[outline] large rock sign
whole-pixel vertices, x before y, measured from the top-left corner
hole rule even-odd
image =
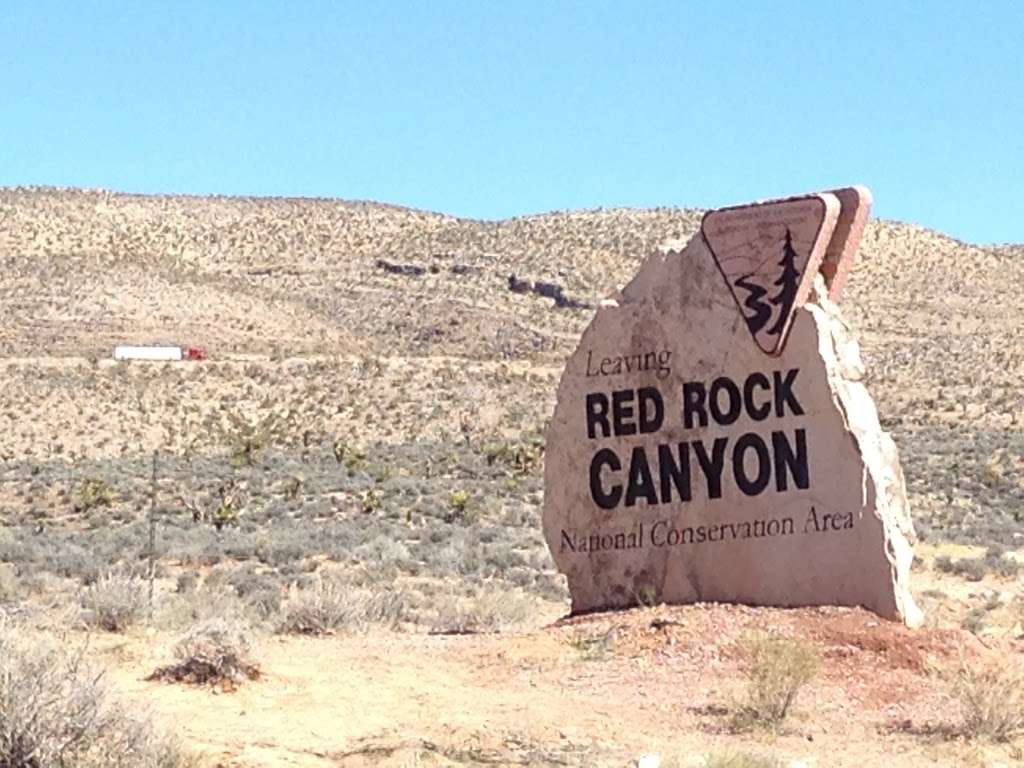
[[[685,247],[673,243],[652,254],[617,298],[602,304],[565,369],[546,443],[544,533],[559,569],[567,575],[574,612],[630,606],[649,601],[676,603],[711,601],[781,606],[832,605],[863,606],[883,616],[916,625],[923,619],[907,587],[914,536],[895,444],[880,427],[875,407],[863,384],[859,352],[829,295],[838,296],[866,218],[870,195],[862,187],[708,213],[700,231]]]

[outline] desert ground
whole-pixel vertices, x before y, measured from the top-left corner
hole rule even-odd
[[[544,436],[562,366],[600,299],[617,291],[658,243],[694,234],[701,211],[677,209],[559,212],[489,223],[368,202],[302,199],[142,196],[76,189],[0,189],[0,766],[347,766],[514,765],[631,766],[654,754],[661,766],[991,766],[1024,764],[1024,414],[1023,245],[971,245],[911,224],[871,221],[840,307],[858,338],[882,421],[900,448],[918,541],[911,585],[928,625],[912,631],[858,609],[648,605],[621,612],[569,618],[568,593],[540,535]],[[812,674],[781,722],[745,724],[752,660],[746,639],[757,633],[787,640],[816,658]],[[61,701],[81,701],[93,742],[12,761],[15,703],[57,696],[21,729],[59,743]],[[112,348],[124,343],[200,346],[207,361],[116,363]]]

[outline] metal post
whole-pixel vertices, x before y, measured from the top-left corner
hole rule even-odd
[[[154,603],[155,561],[156,557],[155,547],[156,537],[156,513],[157,479],[158,450],[154,450],[152,457],[150,505],[149,516],[148,569],[148,599],[150,618],[152,618]]]

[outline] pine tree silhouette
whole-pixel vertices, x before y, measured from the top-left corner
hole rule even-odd
[[[791,231],[787,228],[785,243],[783,247],[783,256],[778,264],[783,267],[779,277],[774,284],[781,287],[779,292],[770,299],[771,304],[781,307],[775,324],[766,332],[773,335],[780,334],[788,317],[796,296],[800,273],[795,264],[798,255],[792,246]]]

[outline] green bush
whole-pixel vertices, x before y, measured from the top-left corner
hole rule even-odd
[[[116,501],[116,496],[112,487],[106,480],[98,477],[89,477],[84,479],[75,492],[73,498],[73,509],[75,513],[86,513],[98,508],[111,506]]]
[[[450,505],[457,518],[464,519],[468,517],[468,512],[472,502],[472,498],[468,492],[462,489],[453,490],[450,496]]]
[[[360,511],[365,514],[370,514],[380,509],[382,505],[381,495],[375,489],[367,489],[360,494]]]

